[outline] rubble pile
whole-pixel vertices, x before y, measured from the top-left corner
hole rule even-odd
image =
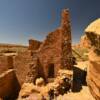
[[[57,96],[62,95],[68,92],[68,90],[69,92],[72,86],[72,80],[71,80],[73,76],[73,72],[72,71],[64,70],[59,70],[57,78],[54,79],[54,82],[49,83],[46,85],[43,83],[45,82],[43,78],[40,78],[36,79],[36,84],[30,83],[24,83],[22,86],[21,90],[19,94],[18,100],[26,100],[24,99],[30,100],[34,100],[36,97],[36,99],[41,100],[50,100],[48,99],[52,100],[57,97]],[[30,99],[30,98],[34,98],[34,99]],[[42,98],[40,99],[37,98]]]

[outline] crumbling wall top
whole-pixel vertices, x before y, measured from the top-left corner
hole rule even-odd
[[[40,46],[42,42],[38,41],[39,40],[29,39],[29,48],[27,49],[32,50],[37,50]]]
[[[70,22],[69,10],[68,9],[64,9],[63,11],[62,9],[61,20],[61,27],[62,27],[69,24]]]

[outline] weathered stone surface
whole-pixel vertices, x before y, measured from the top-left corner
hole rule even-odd
[[[33,83],[37,83],[35,81],[36,79],[41,77],[42,78],[46,81],[46,78],[45,77],[43,68],[40,63],[38,58],[34,58],[32,63],[30,64],[28,68],[29,70],[26,77],[26,81],[24,82],[26,82],[30,83],[28,82]]]
[[[37,78],[36,81],[35,85],[36,84],[38,86],[44,86],[45,84],[45,83],[44,79],[40,77],[41,78]]]
[[[21,90],[19,94],[18,100],[26,100],[24,99],[31,100],[43,100],[39,98],[42,98],[42,95],[40,93],[40,87],[35,86],[33,83],[24,83],[22,86]]]
[[[85,32],[91,43],[91,47],[92,47],[89,54],[89,66],[87,80],[88,85],[92,94],[95,98],[96,100],[100,100],[100,19],[97,19],[97,20],[93,22],[93,23],[89,25],[85,31]]]
[[[29,40],[29,45],[28,49],[31,50],[37,50],[40,46],[42,42],[32,39]]]
[[[81,36],[81,39],[79,44],[81,48],[90,48],[91,46],[90,42],[86,35],[82,35],[84,36]]]
[[[3,72],[8,70],[9,69],[13,68],[13,57],[11,56],[0,56],[0,74],[3,73]]]
[[[18,94],[20,87],[16,77],[15,73],[13,69],[9,69],[8,71],[3,72],[0,76],[0,97],[4,98],[4,100],[7,99],[13,100],[14,99],[18,96]]]
[[[92,48],[93,49],[95,50],[93,50],[96,54],[97,52],[100,56],[100,18],[98,19],[92,23],[86,28],[85,32],[87,36],[90,41]]]
[[[24,83],[22,86],[21,91],[19,93],[19,97],[22,98],[30,95],[30,93],[31,95],[33,91],[37,93],[39,93],[38,88],[32,83]]]
[[[100,18],[99,18],[93,22],[89,25],[88,26],[85,30],[85,32],[87,32],[91,33],[91,32],[97,35],[100,35]]]
[[[89,64],[88,75],[87,79],[88,85],[92,94],[96,99],[96,100],[100,100],[100,56],[99,56],[92,51],[89,53]]]
[[[14,59],[14,68],[16,71],[16,75],[21,86],[24,82],[26,82],[33,83],[31,82],[35,83],[35,79],[39,77],[43,77],[45,80],[44,72],[42,67],[40,63],[37,54],[38,56],[38,52],[37,51],[33,51],[29,50],[18,54]]]
[[[39,98],[37,97],[34,95],[38,95],[39,97],[40,98],[41,96],[42,98],[43,99],[37,99],[40,100],[44,99],[42,100],[50,100],[54,99],[54,95],[55,97],[59,95],[59,94],[63,94],[70,90],[71,86],[71,82],[72,83],[70,80],[73,76],[73,72],[70,70],[59,70],[58,75],[55,79],[54,82],[49,83],[46,85],[44,85],[44,80],[42,78],[38,78],[36,81],[36,85],[35,85],[32,83],[24,83],[22,86],[21,90],[19,94],[18,100],[25,100],[23,99],[34,100],[36,98]],[[30,98],[32,99],[29,99]]]
[[[26,52],[22,52],[18,54],[18,55],[14,57],[14,68],[16,71],[16,75],[21,86],[26,80],[26,77],[30,69],[31,64],[33,61],[32,52],[30,51],[24,51]]]
[[[13,68],[13,56],[8,55],[6,56],[0,56],[0,97],[1,97],[5,99],[13,99],[17,97],[20,87],[20,86],[17,79],[15,74],[15,70]]]

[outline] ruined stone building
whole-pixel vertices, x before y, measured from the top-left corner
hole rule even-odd
[[[27,76],[28,81],[36,80],[35,79],[36,77],[40,77],[40,76],[47,80],[49,79],[47,78],[53,78],[57,75],[57,71],[61,68],[64,68],[70,70],[72,69],[71,58],[72,58],[71,41],[71,29],[70,24],[69,11],[65,9],[65,10],[62,11],[61,20],[61,24],[59,28],[58,28],[54,31],[49,33],[46,38],[43,42],[38,42],[40,41],[30,39],[29,42],[29,46],[28,51],[22,53],[15,57],[14,64],[15,68],[20,71],[17,71],[17,75],[20,77],[20,81],[21,80],[25,79],[25,76]],[[27,73],[29,75],[26,75]]]
[[[14,56],[10,56],[8,57],[4,56],[0,58],[1,63],[0,64],[6,67],[4,67],[0,69],[0,73],[9,69],[14,69],[15,73],[16,81],[21,85],[25,82],[34,82],[36,78],[41,77],[42,77],[46,80],[44,81],[48,81],[49,78],[53,78],[57,76],[57,73],[59,69],[63,69],[63,68],[68,70],[72,70],[72,66],[73,66],[71,63],[72,58],[71,41],[71,31],[70,22],[69,11],[65,9],[62,12],[61,19],[61,23],[59,27],[55,30],[54,31],[49,33],[44,41],[42,42],[32,39],[29,40],[29,46],[27,50],[22,52],[20,52],[16,55]],[[10,89],[11,87],[11,83],[9,87]],[[0,92],[1,90],[0,94],[2,91],[1,89]]]

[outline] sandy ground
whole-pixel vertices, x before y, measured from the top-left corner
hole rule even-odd
[[[61,95],[56,99],[53,100],[95,100],[90,93],[88,87],[87,86],[83,86],[81,91],[80,92],[72,93],[72,92],[65,94],[62,96]]]
[[[53,100],[95,100],[92,96],[89,90],[88,86],[82,86],[82,89],[78,92],[70,92],[66,94],[62,95],[64,96],[61,95],[56,99]],[[86,62],[77,62],[77,63],[76,67],[82,70],[85,70],[83,69],[88,68],[88,61],[84,61]]]
[[[76,63],[78,64],[74,66],[77,67],[83,70],[88,67],[88,63],[90,62],[87,61],[81,61]]]

